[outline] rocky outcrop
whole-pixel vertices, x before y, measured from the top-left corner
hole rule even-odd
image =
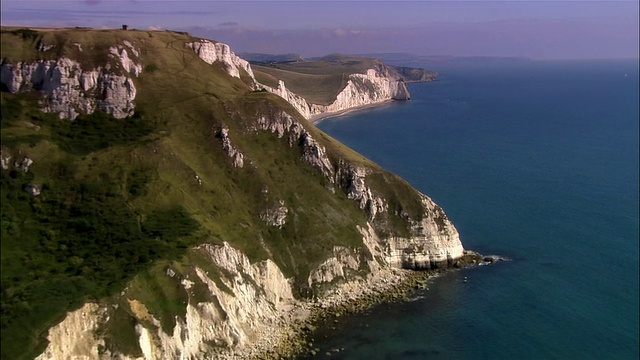
[[[267,225],[272,226],[278,227],[280,228],[285,225],[288,212],[288,208],[285,205],[283,200],[281,200],[278,206],[271,208],[266,209],[261,212],[260,217]]]
[[[0,167],[4,170],[8,170],[11,163],[10,160],[11,162],[12,155],[7,152],[3,150],[0,150]]]
[[[226,243],[222,245],[203,244],[197,249],[207,256],[213,265],[225,273],[220,279],[224,285],[223,290],[204,269],[195,268],[196,278],[183,278],[181,284],[188,291],[196,281],[204,285],[209,292],[209,301],[189,301],[186,305],[186,315],[176,319],[176,324],[171,333],[165,333],[159,320],[138,299],[127,299],[129,309],[136,319],[135,329],[138,336],[138,343],[144,359],[247,358],[257,347],[264,350],[272,346],[285,334],[282,330],[286,325],[284,319],[295,302],[289,281],[271,259],[251,264],[246,256]],[[48,338],[50,343],[47,348],[37,359],[128,359],[138,358],[124,354],[111,353],[105,349],[105,343],[98,335],[100,327],[109,319],[111,308],[88,302],[81,308],[68,314],[64,321],[50,329]],[[173,276],[178,276],[174,271]]]
[[[285,82],[279,79],[277,88],[273,88],[262,84],[258,84],[259,87],[277,95],[281,97],[295,108],[304,118],[309,119],[314,115],[315,115],[314,110],[315,111],[309,103],[302,97],[294,93],[286,88]]]
[[[135,107],[134,101],[136,94],[136,88],[131,78],[125,75],[119,75],[110,69],[121,68],[122,73],[129,73],[137,77],[143,68],[130,59],[126,50],[115,47],[110,49],[112,58],[117,59],[117,65],[112,65],[108,63],[103,67],[99,66],[93,69],[83,69],[80,63],[71,59],[64,57],[54,60],[40,60],[32,62],[3,63],[0,67],[0,81],[4,89],[12,93],[23,91],[35,90],[40,92],[45,96],[41,104],[45,112],[56,113],[60,118],[73,120],[80,114],[89,114],[98,109],[104,111],[117,118],[123,118],[133,114]]]
[[[463,256],[464,250],[457,231],[442,209],[428,197],[421,194],[421,199],[424,211],[424,216],[421,220],[412,222],[411,238],[391,237],[385,241],[385,259],[391,266],[409,269],[429,269],[450,267],[454,265],[455,260]]]
[[[218,136],[222,141],[222,148],[232,160],[233,166],[241,169],[244,165],[244,156],[238,149],[233,146],[231,141],[229,137],[229,128],[223,128],[218,132]]]
[[[142,65],[137,63],[130,59],[127,50],[122,46],[118,45],[118,46],[109,48],[109,52],[112,57],[118,59],[120,64],[125,71],[137,77],[142,71]],[[137,57],[138,55],[138,51],[128,41],[124,41],[125,46]]]
[[[225,66],[229,75],[240,79],[241,74],[240,71],[244,71],[252,80],[255,84],[255,78],[252,70],[249,64],[246,60],[242,59],[233,53],[228,45],[220,42],[212,42],[208,40],[201,39],[199,42],[185,43],[186,46],[194,50],[199,57],[208,64],[212,64],[215,62],[219,62]]]
[[[17,169],[18,168],[24,172],[28,172],[30,167],[33,163],[33,160],[25,156],[21,162],[15,162],[14,165]]]
[[[186,315],[184,319],[178,319],[172,333],[167,335],[160,329],[139,324],[138,328],[140,346],[146,359],[203,358],[217,357],[231,350],[237,353],[232,354],[241,358],[247,355],[238,353],[244,350],[249,351],[248,344],[258,343],[264,338],[274,339],[275,328],[282,325],[281,314],[286,306],[294,301],[289,282],[275,264],[270,259],[252,265],[246,256],[226,243],[220,246],[205,244],[198,249],[208,256],[212,264],[221,270],[226,275],[219,277],[227,289],[221,289],[205,270],[196,268],[197,279],[190,279],[204,283],[210,293],[211,301],[186,304]],[[190,281],[183,281],[185,287],[189,286]]]
[[[385,202],[381,197],[375,195],[369,187],[365,183],[365,178],[367,174],[367,170],[365,167],[349,163],[345,161],[341,161],[338,167],[338,171],[336,177],[336,181],[342,188],[346,190],[347,197],[357,202],[360,209],[365,210],[371,219],[375,218],[377,214],[387,211],[388,207]]]
[[[96,334],[102,322],[104,322],[107,311],[106,307],[93,303],[86,303],[84,306],[77,310],[67,313],[66,319],[49,330],[48,338],[49,344],[44,352],[34,360],[61,359],[68,359],[72,358],[81,359],[99,359],[102,357],[99,350],[103,348],[105,343],[104,340],[99,338]]]
[[[257,114],[256,118],[254,131],[263,130],[273,133],[281,139],[286,133],[290,146],[298,145],[302,147],[302,160],[319,170],[326,178],[333,182],[334,180],[334,168],[326,153],[326,149],[314,139],[308,131],[296,120],[286,112],[282,111],[272,115]]]
[[[338,280],[347,281],[356,276],[358,272],[365,262],[362,259],[357,250],[353,250],[342,246],[337,246],[333,248],[333,254],[309,274],[308,283],[310,287],[321,285],[330,284]]]
[[[40,186],[39,186],[35,184],[26,184],[24,187],[25,192],[26,192],[32,196],[37,196],[41,193]]]

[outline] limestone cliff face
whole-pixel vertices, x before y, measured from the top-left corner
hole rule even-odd
[[[220,246],[205,244],[200,246],[200,250],[207,255],[212,264],[223,271],[226,275],[220,278],[226,288],[222,290],[204,269],[196,268],[197,279],[182,279],[183,286],[188,290],[193,284],[191,280],[202,282],[210,293],[211,301],[197,302],[190,302],[186,306],[186,317],[178,319],[172,333],[168,334],[160,329],[139,324],[137,327],[139,335],[139,343],[145,359],[154,359],[195,358],[212,357],[220,354],[219,348],[225,349],[250,350],[248,344],[255,344],[283,323],[281,317],[285,306],[294,302],[289,283],[277,266],[270,259],[252,265],[246,256],[226,243]],[[159,325],[159,320],[141,310],[137,316],[140,321],[146,319]],[[140,309],[145,305],[139,304]]]
[[[202,39],[198,42],[184,44],[189,48],[193,49],[202,60],[209,64],[213,64],[215,62],[220,62],[225,66],[229,74],[234,77],[240,78],[240,70],[243,70],[253,81],[255,84],[255,78],[252,69],[247,61],[239,57],[233,52],[227,44]]]
[[[309,103],[302,97],[294,93],[286,88],[285,82],[279,79],[277,88],[270,87],[263,84],[259,84],[258,86],[264,89],[281,97],[294,107],[297,111],[307,119],[311,118],[312,116],[316,114]]]
[[[163,359],[240,358],[246,358],[259,343],[263,349],[274,345],[285,324],[284,316],[296,301],[293,297],[289,281],[270,259],[252,265],[246,256],[228,244],[218,245],[203,244],[197,250],[207,257],[212,265],[224,272],[218,284],[212,279],[213,275],[200,268],[195,268],[195,278],[183,277],[180,283],[190,293],[195,282],[206,287],[208,301],[191,299],[186,305],[185,317],[178,317],[172,332],[163,332],[160,321],[150,313],[144,303],[132,298],[127,299],[128,309],[135,317],[140,357],[111,351],[105,347],[105,341],[98,336],[100,327],[109,319],[113,309],[90,302],[78,310],[69,313],[63,322],[50,329],[48,338],[50,342],[48,347],[37,359]],[[180,276],[172,270],[167,272],[167,276]]]
[[[292,116],[283,111],[274,115],[267,115],[259,114],[256,119],[254,131],[261,130],[270,131],[280,138],[288,134],[288,141],[290,146],[300,145],[302,148],[302,160],[309,164],[318,170],[333,183],[334,181],[334,167],[326,153],[326,149],[312,137],[310,133]]]
[[[136,77],[142,72],[142,66],[136,62],[138,52],[129,42],[109,48],[110,58],[104,65],[89,69],[83,68],[79,62],[65,57],[54,60],[40,60],[33,62],[1,63],[0,68],[0,82],[5,89],[13,93],[21,91],[36,90],[42,93],[44,97],[41,104],[45,112],[56,113],[60,118],[73,120],[80,114],[89,114],[98,109],[102,110],[117,118],[123,118],[133,114],[135,107],[134,101],[136,94],[136,88],[130,75]]]
[[[104,347],[104,340],[95,336],[101,322],[105,321],[105,316],[107,312],[107,308],[94,303],[88,303],[79,309],[68,313],[64,321],[50,329],[48,339],[50,344],[45,351],[34,360],[57,359],[67,359],[71,358],[82,359],[98,359],[102,357],[99,350]]]
[[[410,269],[422,269],[443,268],[452,266],[455,260],[463,256],[464,250],[459,238],[459,234],[442,209],[425,195],[421,194],[421,201],[426,215],[421,219],[412,223],[410,238],[392,237],[386,240],[385,257],[387,261],[391,266]]]
[[[277,89],[261,84],[258,86],[280,96],[288,102],[307,119],[319,114],[341,111],[360,106],[374,104],[390,100],[406,100],[410,99],[410,95],[403,80],[394,76],[380,69],[369,69],[363,74],[351,74],[344,89],[343,88],[334,101],[328,105],[316,104],[308,103],[305,99],[289,90],[283,81],[279,81]]]

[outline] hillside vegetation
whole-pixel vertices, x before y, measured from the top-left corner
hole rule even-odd
[[[328,136],[297,115],[294,109],[275,95],[254,90],[242,79],[230,77],[219,64],[205,64],[185,43],[199,40],[183,33],[164,31],[131,31],[80,29],[28,29],[2,28],[1,55],[3,63],[70,57],[88,68],[104,65],[109,46],[126,40],[138,46],[144,71],[134,80],[137,90],[135,115],[120,120],[100,111],[79,117],[73,122],[40,111],[39,92],[1,93],[2,157],[10,156],[9,167],[1,173],[2,289],[2,359],[30,359],[44,350],[46,330],[88,299],[122,304],[110,321],[109,347],[140,353],[132,339],[132,314],[125,305],[128,296],[146,300],[147,307],[170,330],[176,316],[183,316],[185,293],[164,275],[167,265],[183,270],[204,260],[193,248],[196,244],[228,242],[255,261],[272,258],[287,276],[295,280],[296,297],[311,296],[306,279],[310,270],[326,258],[334,246],[361,247],[361,237],[355,226],[365,224],[368,215],[322,174],[301,159],[301,149],[268,132],[255,130],[255,118],[285,111],[294,116],[316,140],[325,146],[330,157],[363,165],[375,171],[371,185],[387,197],[392,207],[386,232],[406,234],[407,220],[396,214],[407,212],[420,216],[419,200],[409,185]],[[363,60],[341,60],[328,67],[326,61],[255,68],[259,79],[284,78],[288,86],[319,102],[327,99],[344,84],[344,74],[364,68]],[[235,146],[243,152],[247,166],[238,169],[223,150],[219,132],[226,127]],[[289,208],[288,220],[281,228],[268,225],[260,217],[261,212],[282,202]],[[27,157],[34,162],[26,172],[13,165]],[[36,184],[42,192],[34,197],[24,189]],[[39,51],[41,44],[55,44],[51,50]]]

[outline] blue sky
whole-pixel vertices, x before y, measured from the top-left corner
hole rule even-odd
[[[306,56],[318,56],[333,52],[354,53],[405,52],[422,55],[485,56],[513,56],[537,59],[612,58],[638,58],[638,1],[371,1],[154,1],[146,0],[31,1],[2,0],[2,26],[83,26],[116,28],[123,24],[140,29],[167,29],[188,31],[194,34],[229,43],[235,51],[278,53],[294,52]]]

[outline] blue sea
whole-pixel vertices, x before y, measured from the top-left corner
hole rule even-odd
[[[360,359],[638,359],[639,350],[639,235],[638,152],[639,96],[638,61],[539,61],[489,62],[431,66],[441,74],[437,82],[408,84],[413,99],[323,120],[318,127],[411,183],[443,207],[459,231],[465,248],[508,257],[511,261],[448,273],[431,281],[428,290],[418,290],[408,302],[381,304],[362,314],[342,317],[320,327],[315,339],[321,358]]]

